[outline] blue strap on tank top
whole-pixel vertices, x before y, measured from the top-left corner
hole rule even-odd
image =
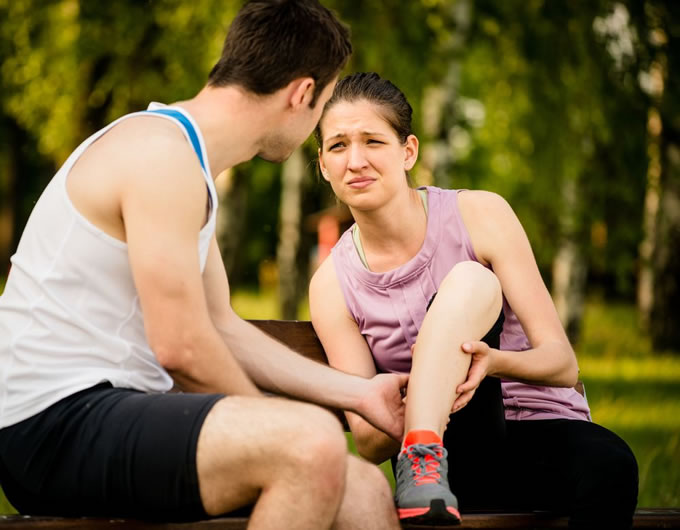
[[[180,112],[176,110],[163,108],[164,109],[156,109],[148,111],[147,112],[166,115],[175,119],[182,125],[187,132],[194,150],[197,155],[202,168],[207,173],[207,169],[204,160],[198,136],[191,122]]]

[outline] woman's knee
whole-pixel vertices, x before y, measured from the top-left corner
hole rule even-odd
[[[502,291],[500,282],[493,272],[476,261],[464,261],[456,264],[447,274],[440,285],[437,297],[450,295],[458,297],[466,296],[486,304],[496,318],[502,307]]]
[[[636,459],[627,443],[613,433],[609,432],[609,436],[594,444],[586,458],[583,459],[583,464],[581,491],[589,496],[598,496],[603,505],[609,503],[613,507],[628,508],[632,514],[637,502],[638,490],[638,467]]]

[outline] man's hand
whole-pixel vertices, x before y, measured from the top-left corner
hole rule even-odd
[[[472,356],[471,363],[467,376],[466,381],[457,387],[456,391],[459,395],[454,402],[452,408],[452,412],[456,412],[460,410],[469,403],[482,380],[490,373],[493,353],[495,350],[491,348],[485,343],[481,341],[464,342],[461,347],[462,351]]]
[[[380,374],[367,381],[367,391],[357,407],[356,412],[374,426],[387,434],[400,443],[403,437],[405,405],[403,397],[408,380],[408,374]]]

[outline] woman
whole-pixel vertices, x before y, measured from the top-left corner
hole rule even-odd
[[[395,456],[397,509],[403,521],[459,522],[458,498],[463,509],[544,509],[569,514],[571,527],[630,527],[637,497],[637,466],[632,452],[618,436],[591,422],[586,400],[573,389],[579,375],[575,355],[540,275],[525,232],[510,206],[498,195],[482,191],[444,190],[433,187],[414,189],[408,186],[407,174],[418,158],[418,140],[411,132],[411,107],[396,86],[374,74],[354,74],[339,81],[316,130],[321,173],[340,200],[349,206],[355,221],[314,275],[310,287],[311,319],[333,367],[369,378],[377,372],[410,372],[406,411],[405,436],[401,445],[354,414],[346,414],[360,454],[376,463]]]

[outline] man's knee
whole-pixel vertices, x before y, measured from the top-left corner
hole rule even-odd
[[[389,484],[385,475],[379,467],[371,463],[356,457],[350,455],[349,464],[348,482],[364,485],[365,489],[378,494],[387,494],[391,499],[391,489]]]
[[[319,407],[306,405],[305,410],[301,412],[302,416],[297,423],[290,427],[300,436],[296,436],[296,440],[290,452],[297,458],[307,461],[307,465],[325,467],[329,464],[339,464],[342,468],[344,473],[347,450],[347,442],[340,423],[331,413]]]

